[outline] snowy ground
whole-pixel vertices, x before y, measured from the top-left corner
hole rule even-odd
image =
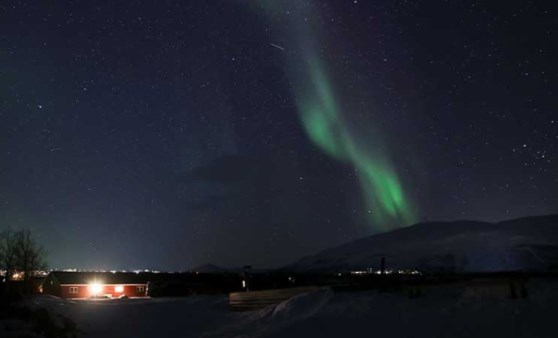
[[[462,290],[456,287],[438,287],[428,290],[418,299],[410,299],[405,293],[380,293],[374,292],[334,293],[326,290],[301,295],[277,305],[258,311],[238,313],[228,311],[227,296],[198,296],[186,298],[112,300],[72,302],[42,295],[26,302],[34,307],[43,307],[73,319],[81,332],[80,337],[280,337],[453,337],[556,337],[555,320],[558,309],[558,282],[529,281],[529,299],[473,299],[463,297]],[[0,336],[9,337],[6,333],[0,330]]]

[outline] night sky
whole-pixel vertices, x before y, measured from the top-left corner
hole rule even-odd
[[[464,219],[491,221],[558,212],[558,5],[551,1],[319,1],[301,0],[269,1],[5,1],[0,3],[0,228],[30,228],[47,250],[50,268],[79,268],[184,270],[206,262],[228,266],[275,267],[339,243],[422,221]]]

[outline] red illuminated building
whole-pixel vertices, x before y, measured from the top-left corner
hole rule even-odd
[[[147,293],[148,275],[141,273],[113,272],[76,272],[54,271],[46,277],[41,286],[41,292],[64,298],[76,299],[99,298],[146,297]]]

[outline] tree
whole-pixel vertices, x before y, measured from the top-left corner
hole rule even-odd
[[[23,280],[27,282],[32,277],[33,273],[44,268],[45,268],[44,253],[43,247],[36,243],[33,238],[30,230],[22,230],[16,233],[16,266],[19,272],[23,273]]]
[[[18,252],[17,247],[17,237],[15,232],[11,230],[4,230],[0,235],[0,270],[3,270],[5,272],[5,276],[4,281],[8,281],[11,277],[13,273],[16,269],[17,261],[17,256]]]
[[[43,247],[36,243],[30,230],[22,230],[16,231],[10,230],[6,230],[0,234],[0,269],[5,271],[5,282],[9,281],[12,277],[14,272],[18,272],[22,274],[24,281],[29,281],[35,271],[45,268],[44,252]]]

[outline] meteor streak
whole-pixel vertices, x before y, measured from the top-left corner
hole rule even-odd
[[[285,48],[281,46],[277,45],[273,43],[270,43],[270,45],[283,51],[285,51]]]

